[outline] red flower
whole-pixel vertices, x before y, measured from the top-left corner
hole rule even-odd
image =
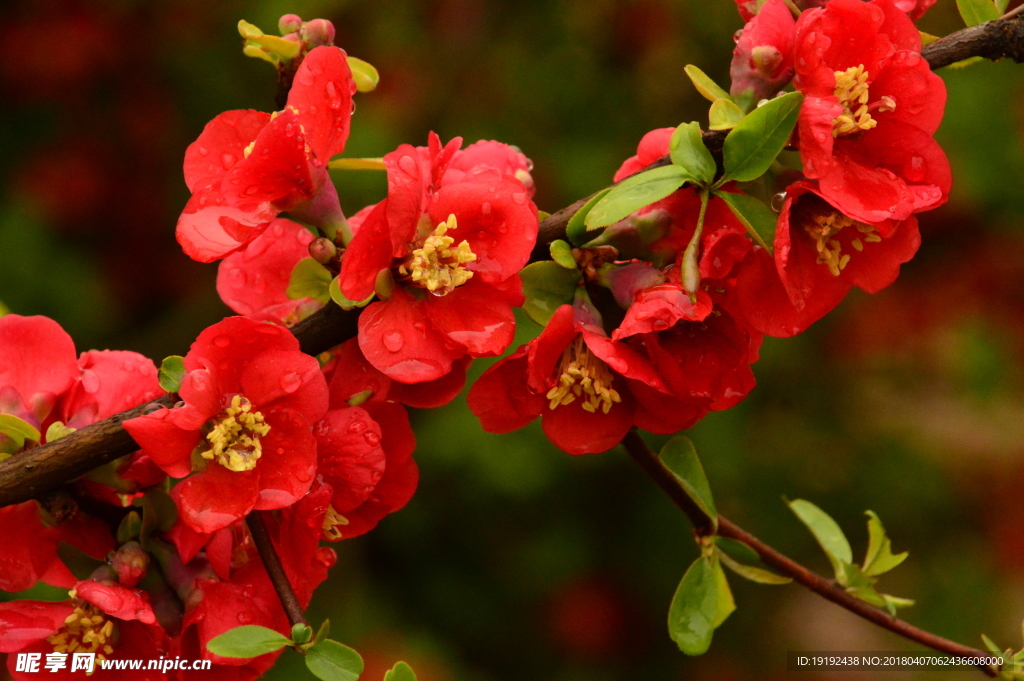
[[[272,222],[270,227],[251,242],[246,249],[227,256],[219,265],[216,287],[221,300],[238,314],[260,321],[272,321],[293,324],[312,312],[321,308],[323,304],[310,298],[292,299],[286,294],[294,265],[309,255],[308,246],[314,237],[309,230],[290,220],[279,218]]]
[[[752,90],[753,102],[772,97],[789,83],[794,74],[793,61],[793,49],[795,37],[795,22],[791,12],[782,0],[767,0],[757,15],[746,24],[737,41],[730,69],[732,95],[739,95]]]
[[[904,12],[906,12],[911,20],[915,21],[919,19],[935,4],[936,0],[894,0],[897,8]]]
[[[806,176],[820,181],[820,194],[851,218],[873,224],[888,220],[902,221],[913,213],[937,207],[945,202],[952,181],[947,158],[932,137],[942,118],[946,99],[945,85],[921,56],[921,39],[911,20],[889,0],[831,0],[825,8],[806,11],[797,22],[796,55],[796,87],[806,95],[798,122],[800,149]]]
[[[43,433],[52,420],[51,415],[59,397],[63,395],[80,375],[73,339],[54,321],[42,316],[24,317],[14,314],[0,316],[0,413],[10,414],[25,420]]]
[[[378,290],[383,300],[370,305],[359,318],[359,344],[366,358],[390,378],[407,383],[431,381],[444,377],[459,358],[501,354],[515,334],[512,307],[523,302],[518,272],[527,263],[538,229],[537,211],[521,181],[502,172],[512,167],[504,157],[498,169],[480,161],[496,157],[493,146],[468,150],[460,157],[458,137],[442,149],[438,136],[432,134],[428,149],[404,145],[384,158],[388,169],[389,196],[368,214],[343,256],[340,283],[343,294],[351,300],[364,300]],[[446,172],[449,167],[474,164],[449,178]]]
[[[775,260],[758,248],[741,267],[736,286],[736,297],[744,316],[759,330],[769,335],[780,337],[795,335],[838,305],[853,285],[873,294],[889,285],[897,278],[901,264],[911,260],[920,245],[920,235],[914,215],[894,225],[889,223],[875,224],[860,222],[846,217],[824,199],[816,183],[802,180],[790,186],[778,222],[774,245]]]
[[[186,183],[193,195],[177,223],[177,238],[187,255],[202,262],[212,262],[245,247],[265,230],[279,213],[286,211],[312,224],[339,227],[344,221],[335,190],[325,167],[330,158],[343,150],[349,133],[352,99],[355,87],[344,50],[324,45],[309,52],[297,70],[285,110],[275,115],[249,110],[226,111],[213,119],[186,152],[184,167]]]
[[[653,130],[645,134],[638,145],[637,154],[625,160],[613,177],[613,182],[618,182],[625,178],[642,170],[649,165],[669,153],[671,138],[676,128],[667,127]]]
[[[253,509],[276,509],[291,505],[305,494],[314,478],[317,450],[309,426],[322,417],[327,407],[327,386],[316,359],[302,353],[295,337],[282,327],[232,316],[203,331],[184,359],[186,373],[179,394],[184,403],[172,409],[165,408],[125,422],[125,428],[153,461],[174,477],[188,476],[197,465],[198,472],[177,485],[172,492],[184,520],[198,532],[210,532],[227,526]]]

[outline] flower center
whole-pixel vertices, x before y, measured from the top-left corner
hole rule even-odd
[[[606,364],[592,354],[584,344],[582,336],[578,336],[563,352],[559,369],[560,373],[557,384],[545,395],[549,401],[549,409],[553,410],[559,406],[571,404],[577,397],[583,398],[582,409],[595,414],[598,408],[607,415],[614,403],[621,402],[621,396],[611,387],[613,380],[613,374]]]
[[[344,526],[349,524],[349,520],[337,512],[333,505],[329,505],[324,520],[322,528],[323,534],[325,538],[332,541],[336,541],[342,539],[342,533],[338,526]]]
[[[850,243],[857,252],[863,251],[865,242],[881,242],[881,237],[872,226],[856,222],[848,217],[833,211],[827,214],[815,214],[804,228],[814,242],[817,252],[817,264],[825,264],[834,276],[839,276],[841,272],[849,263],[851,255],[842,253],[842,245],[837,237],[840,231],[847,227],[856,226],[859,235],[851,239]]]
[[[114,651],[110,642],[113,638],[114,622],[108,619],[91,604],[84,603],[74,609],[73,613],[67,617],[62,628],[47,638],[56,653],[97,653],[97,659],[102,660]],[[75,590],[69,593],[75,598]]]
[[[843,112],[833,120],[833,138],[868,130],[876,126],[877,122],[871,115],[871,111],[883,112],[896,110],[896,102],[892,97],[884,96],[872,106],[868,104],[869,96],[868,73],[862,64],[845,70],[834,72],[836,83],[834,94],[843,108]]]
[[[473,277],[473,272],[465,268],[463,264],[475,261],[478,257],[472,251],[468,242],[464,240],[453,248],[454,238],[446,236],[446,232],[457,228],[456,216],[452,213],[445,222],[440,223],[426,239],[421,247],[413,251],[411,259],[399,267],[400,274],[409,276],[413,282],[437,295],[446,295]]]
[[[270,426],[264,422],[264,416],[258,411],[252,411],[252,403],[240,394],[232,397],[230,406],[219,416],[210,432],[205,436],[211,447],[200,454],[204,459],[216,461],[228,469],[237,472],[253,470],[262,454],[262,445],[259,439],[270,431]]]

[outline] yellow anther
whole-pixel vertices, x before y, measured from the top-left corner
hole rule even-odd
[[[834,211],[824,214],[814,214],[804,223],[804,228],[814,242],[818,256],[816,262],[825,265],[834,276],[839,276],[841,272],[850,262],[851,254],[842,254],[842,246],[837,236],[842,229],[855,225],[859,236],[851,239],[850,243],[858,253],[864,250],[864,242],[874,243],[881,241],[881,237],[872,226],[857,222]]]
[[[97,662],[106,659],[105,655],[111,654],[113,649],[110,643],[114,636],[114,622],[110,620],[94,606],[86,602],[77,601],[81,604],[76,607],[73,613],[66,618],[63,627],[46,639],[53,647],[54,652],[67,654],[77,652],[96,653]],[[70,592],[72,599],[76,598],[74,590]]]
[[[255,144],[255,139],[249,145],[244,148],[243,153],[243,158],[248,158],[254,148]]]
[[[228,469],[237,472],[253,470],[262,454],[261,437],[269,434],[270,426],[264,422],[264,416],[258,411],[252,411],[251,401],[239,395],[234,395],[226,411],[215,420],[212,428],[206,437],[211,447],[200,454],[204,459],[216,461]]]
[[[478,257],[473,252],[468,242],[464,240],[453,248],[454,238],[446,236],[446,232],[457,228],[456,216],[452,213],[446,221],[439,224],[430,235],[426,237],[421,247],[413,250],[411,259],[399,267],[399,273],[410,277],[412,281],[437,295],[445,295],[466,282],[473,277],[473,272],[465,268],[463,264],[475,261]]]
[[[833,138],[871,129],[877,125],[877,121],[870,114],[873,109],[880,112],[896,110],[896,102],[891,96],[883,96],[876,105],[868,106],[869,96],[868,73],[862,64],[842,71],[835,71],[836,84],[834,93],[843,109],[842,113],[833,120]]]
[[[324,537],[329,540],[335,541],[341,539],[343,535],[338,526],[344,526],[349,524],[349,520],[337,512],[333,505],[329,505],[324,520],[322,528]]]
[[[559,406],[571,404],[578,397],[583,398],[582,409],[595,414],[599,407],[606,415],[615,403],[621,402],[621,397],[611,386],[614,378],[612,372],[604,362],[592,354],[584,344],[582,336],[578,336],[563,352],[559,369],[560,374],[556,385],[550,389],[546,396],[549,401],[549,409],[554,409]]]

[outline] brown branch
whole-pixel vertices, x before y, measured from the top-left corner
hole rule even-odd
[[[100,465],[131,452],[136,447],[120,425],[121,421],[139,415],[141,407],[110,418],[64,437],[60,441],[26,451],[0,464],[0,507],[34,498]],[[991,22],[959,31],[937,40],[924,48],[923,54],[934,69],[974,56],[996,59],[1008,57],[1020,62],[1024,56],[1024,18],[1015,17]],[[293,328],[302,350],[310,354],[318,354],[355,336],[359,310],[345,311],[333,305],[328,305]],[[587,197],[550,215],[540,223],[538,241],[531,257],[532,261],[549,259],[549,242],[565,237],[565,229],[570,218],[591,197]],[[724,132],[710,131],[704,133],[704,143],[714,152],[720,151],[724,140]],[[668,157],[663,157],[647,168],[669,164]]]
[[[989,653],[954,642],[913,626],[847,593],[842,586],[811,571],[782,554],[720,515],[718,521],[718,535],[744,542],[756,552],[764,564],[841,607],[893,633],[937,651],[964,658],[989,657]],[[637,463],[690,519],[698,535],[708,536],[712,520],[691,500],[672,473],[636,431],[632,429],[622,441],[623,446]],[[990,677],[998,676],[996,670],[984,665],[977,665],[978,669]]]
[[[245,518],[255,545],[292,626],[300,623],[308,625],[308,621],[286,574],[271,540],[262,517],[266,511],[254,511]]]

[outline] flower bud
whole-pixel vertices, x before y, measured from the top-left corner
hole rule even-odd
[[[321,237],[311,241],[308,247],[310,256],[320,264],[325,265],[332,261],[337,256],[337,248],[333,242],[326,238]]]
[[[279,31],[282,36],[300,30],[303,24],[301,17],[295,14],[285,14],[279,20],[278,25]]]
[[[309,49],[324,45],[333,45],[335,34],[335,29],[331,21],[323,19],[315,19],[306,23],[302,29],[302,36],[308,44]]]
[[[110,563],[117,575],[120,584],[127,588],[133,588],[146,576],[150,559],[149,555],[144,551],[139,543],[135,541],[130,541],[121,546],[109,559]]]
[[[730,70],[732,81],[730,93],[735,96],[751,91],[753,101],[772,97],[786,86],[794,74],[793,57],[795,37],[795,22],[791,13],[782,0],[768,0],[757,15],[746,24],[737,41]]]

